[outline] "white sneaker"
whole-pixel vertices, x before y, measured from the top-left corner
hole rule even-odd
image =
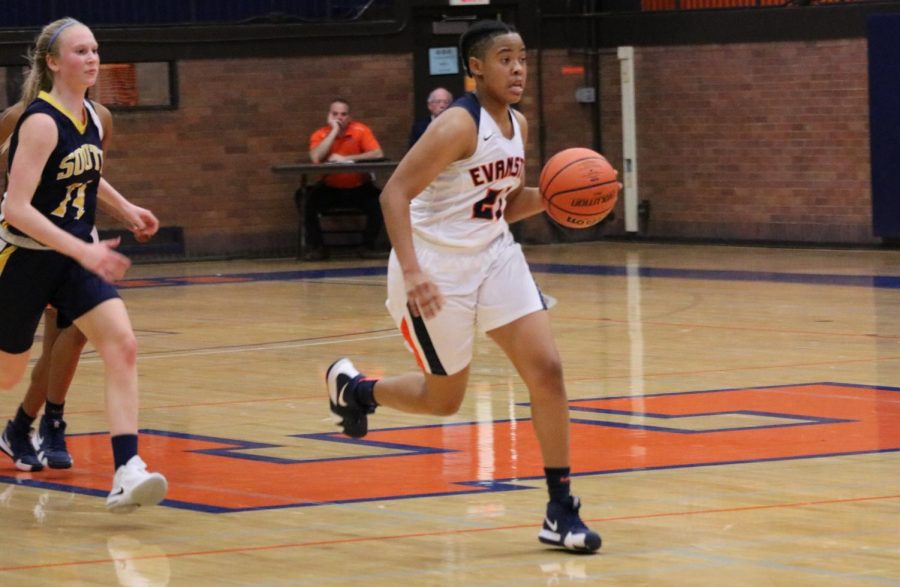
[[[107,509],[114,513],[129,513],[141,506],[155,505],[164,499],[167,489],[167,481],[161,473],[150,473],[146,470],[147,466],[139,456],[135,455],[124,465],[119,467],[114,477],[112,490],[108,496],[106,503]]]

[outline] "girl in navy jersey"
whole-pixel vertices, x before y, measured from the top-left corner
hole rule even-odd
[[[476,81],[476,90],[458,100],[435,120],[401,162],[382,192],[381,203],[393,250],[389,261],[387,306],[422,371],[377,380],[365,379],[347,358],[337,360],[326,373],[331,411],[346,435],[359,438],[367,433],[368,417],[380,405],[408,412],[447,415],[457,412],[466,392],[476,328],[486,333],[506,353],[529,389],[534,428],[541,447],[550,498],[539,541],[575,551],[596,551],[601,545],[600,535],[586,527],[579,516],[579,499],[570,494],[568,405],[561,363],[542,298],[520,247],[509,232],[509,224],[545,210],[537,188],[524,187],[524,150],[528,129],[525,117],[509,106],[522,100],[526,79],[526,48],[516,29],[497,20],[475,22],[460,38],[460,55],[467,71]]]
[[[9,141],[8,188],[3,201],[0,228],[0,336],[0,387],[11,388],[23,377],[36,328],[43,310],[49,303],[74,322],[98,351],[105,365],[107,410],[116,472],[106,506],[113,512],[130,512],[141,505],[154,505],[164,498],[168,484],[161,474],[148,472],[137,451],[138,387],[136,361],[136,341],[125,306],[111,283],[123,277],[130,264],[127,258],[115,251],[118,241],[95,241],[92,237],[98,194],[108,207],[143,241],[158,231],[158,221],[150,211],[131,204],[102,177],[103,156],[99,118],[85,95],[99,74],[98,46],[90,28],[69,17],[52,23],[43,28],[31,53],[31,68],[23,87],[23,102],[27,104]]]
[[[55,308],[48,306],[44,313],[42,344],[42,353],[32,369],[30,384],[14,418],[8,422],[0,437],[0,449],[12,459],[17,469],[35,472],[45,468],[64,469],[72,467],[73,461],[66,445],[64,411],[66,397],[87,339],[66,317],[59,314]],[[5,110],[0,117],[0,144],[8,145],[11,136],[28,104],[20,101]],[[99,103],[91,102],[100,120],[101,140],[105,152],[112,133],[112,120],[110,111]],[[42,407],[46,409],[36,432],[32,426]]]

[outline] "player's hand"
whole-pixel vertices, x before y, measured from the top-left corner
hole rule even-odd
[[[428,319],[433,318],[442,308],[444,304],[444,298],[438,287],[428,276],[421,272],[415,272],[404,276],[409,310],[413,316]]]
[[[159,231],[159,221],[151,211],[142,207],[134,206],[135,217],[132,221],[130,229],[137,241],[142,243],[147,241]]]
[[[121,239],[117,238],[104,240],[87,245],[84,256],[79,260],[80,264],[106,281],[112,283],[122,278],[130,267],[131,263],[128,258],[114,250],[119,244]]]

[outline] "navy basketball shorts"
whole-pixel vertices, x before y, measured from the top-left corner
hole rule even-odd
[[[73,325],[73,320],[72,320],[62,312],[57,309],[56,320],[56,327],[59,331],[69,327]]]
[[[0,242],[0,346],[0,350],[13,354],[19,354],[29,350],[33,343],[34,335],[45,307],[49,304],[55,307],[67,321],[74,321],[104,301],[120,297],[115,287],[84,268],[75,260],[55,251],[26,249]]]

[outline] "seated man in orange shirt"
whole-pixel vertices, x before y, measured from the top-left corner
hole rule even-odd
[[[361,173],[326,174],[320,182],[310,188],[305,207],[305,228],[307,252],[305,256],[306,260],[322,260],[328,255],[323,242],[319,218],[319,212],[335,208],[357,208],[364,212],[367,217],[363,238],[362,256],[367,257],[380,255],[376,249],[376,239],[383,223],[379,201],[380,190],[372,181],[371,174]],[[376,138],[368,126],[351,118],[349,102],[343,99],[337,99],[331,103],[327,119],[328,124],[315,131],[310,138],[310,158],[313,163],[374,160],[383,158],[383,152]]]

